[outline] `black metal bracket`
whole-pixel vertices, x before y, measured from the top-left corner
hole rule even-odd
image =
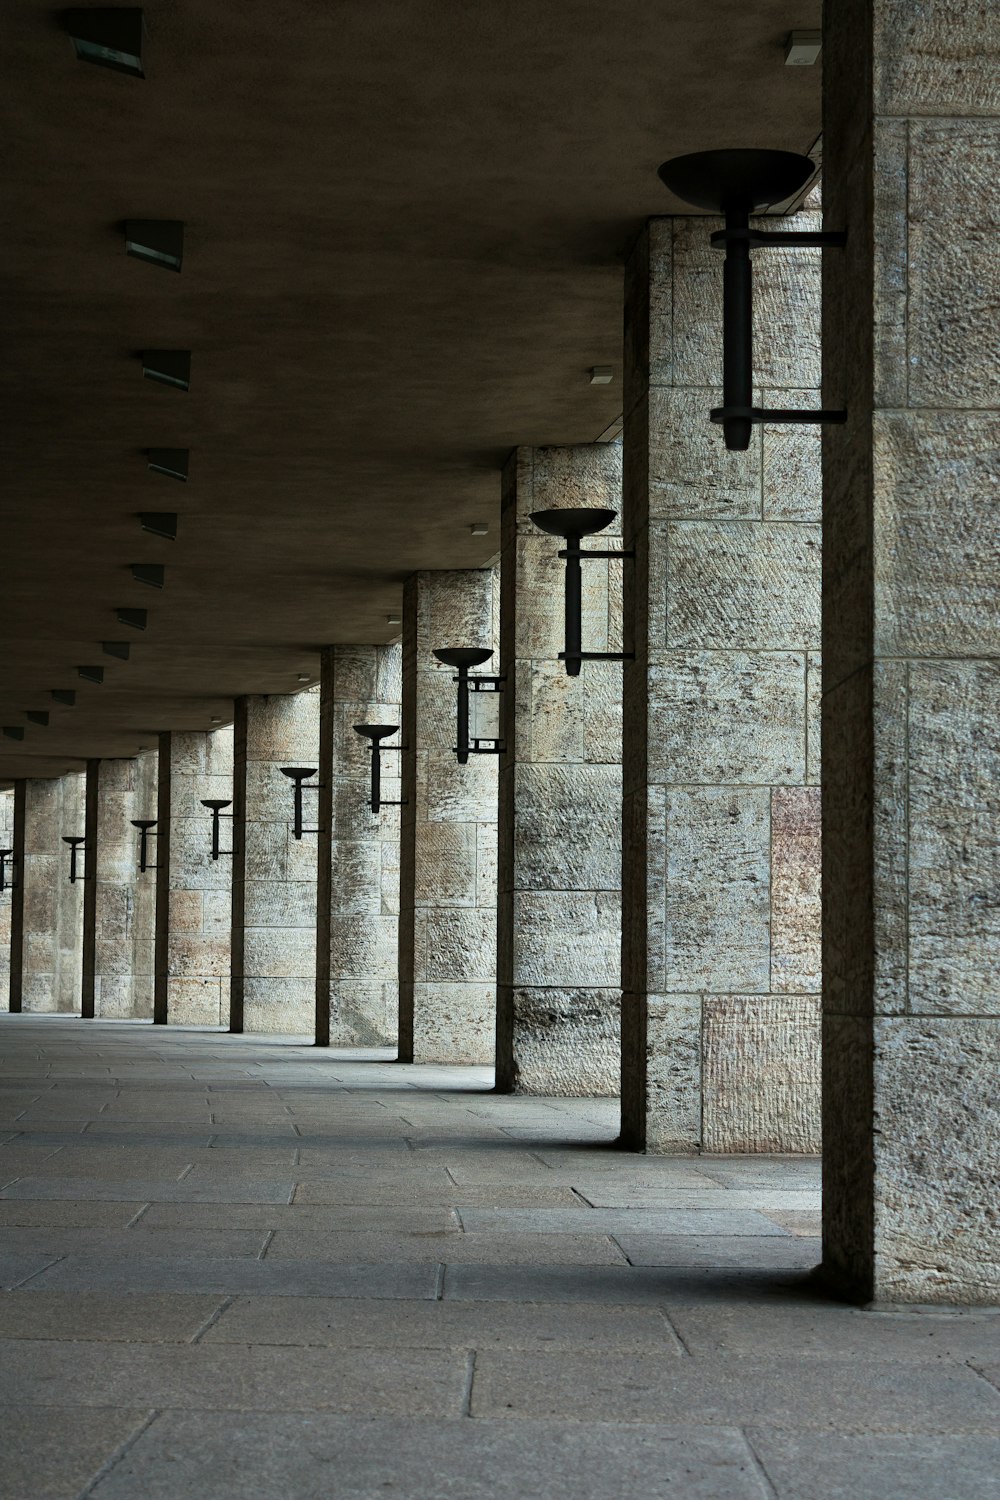
[[[318,792],[321,788],[322,783],[315,783],[304,787],[304,782],[310,777],[316,774],[316,768],[300,767],[282,767],[281,772],[293,782],[293,814],[292,835],[295,840],[301,840],[303,833],[318,833],[326,831],[320,828],[303,828],[303,791]]]
[[[409,747],[402,745],[383,745],[382,740],[398,731],[399,725],[371,724],[359,724],[353,726],[357,733],[370,741],[371,763],[371,790],[368,804],[373,814],[377,815],[383,807],[407,805],[407,799],[395,800],[386,800],[381,798],[381,753],[388,751],[402,751]]]
[[[12,873],[17,863],[13,857],[14,849],[0,849],[0,895],[7,889],[13,889],[16,882],[8,878],[8,867]]]
[[[157,869],[157,865],[148,863],[148,839],[159,837],[155,830],[157,820],[130,820],[132,826],[138,829],[140,834],[139,849],[139,872],[144,873],[149,869]]]
[[[232,800],[218,799],[201,799],[201,805],[209,809],[212,815],[212,828],[211,859],[216,863],[222,854],[230,857],[234,851],[220,851],[220,819],[224,816],[229,820],[233,819],[233,814],[225,814],[222,810],[232,805]]]
[[[582,649],[582,564],[583,560],[634,559],[635,549],[582,551],[580,538],[604,530],[616,518],[617,512],[600,508],[555,508],[532,513],[530,518],[539,529],[564,538],[567,546],[556,554],[566,562],[564,615],[565,649],[558,654],[558,660],[565,662],[567,676],[579,676],[582,662],[586,660],[622,661],[634,659],[634,652],[587,652]]]
[[[703,152],[672,159],[658,168],[661,179],[677,196],[703,210],[725,214],[725,228],[709,234],[711,246],[725,250],[723,297],[723,405],[710,410],[710,420],[723,426],[726,450],[746,451],[754,426],[763,423],[809,425],[843,424],[848,414],[842,409],[775,409],[753,406],[753,334],[751,249],[790,247],[843,248],[847,241],[847,231],[770,231],[750,227],[749,215],[793,199],[815,174],[815,165],[809,158],[782,151],[742,149]]]
[[[500,740],[469,735],[469,692],[503,692],[506,679],[499,675],[471,675],[470,667],[484,664],[493,657],[493,650],[486,648],[437,648],[433,653],[439,661],[456,669],[457,675],[452,679],[457,685],[457,742],[453,749],[459,764],[468,764],[469,754],[504,754],[506,745]]]
[[[86,855],[86,836],[63,836],[62,841],[70,846],[70,865],[69,882],[74,885],[78,878],[78,851]],[[83,878],[86,878],[86,871],[84,867]]]

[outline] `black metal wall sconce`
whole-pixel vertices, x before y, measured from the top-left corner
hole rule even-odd
[[[130,820],[132,826],[139,830],[139,872],[144,873],[149,869],[156,869],[157,865],[148,863],[148,839],[159,837],[154,831],[157,820],[151,820]]]
[[[565,624],[565,650],[559,653],[558,659],[564,661],[568,676],[578,676],[584,660],[633,660],[633,652],[591,652],[582,650],[582,559],[634,559],[634,549],[582,551],[581,538],[604,530],[617,517],[617,512],[606,508],[557,508],[532,512],[529,517],[541,531],[565,538],[566,547],[557,554],[566,561],[564,614]]]
[[[471,675],[470,668],[487,663],[495,653],[489,648],[442,648],[434,650],[433,655],[444,664],[457,669],[457,676],[453,679],[457,685],[457,728],[455,752],[459,764],[467,764],[470,754],[503,754],[505,748],[501,740],[474,736],[470,738],[470,692],[501,692],[505,683],[503,677],[481,674]]]
[[[232,817],[232,815],[225,815],[223,810],[233,805],[231,799],[201,799],[201,805],[209,809],[212,815],[211,854],[211,858],[215,863],[220,857],[220,852],[230,856],[233,851],[220,851],[220,821],[222,816]]]
[[[794,246],[844,247],[847,232],[764,231],[749,228],[749,216],[793,197],[803,188],[816,169],[810,158],[793,153],[773,150],[735,149],[697,153],[672,159],[662,164],[657,173],[669,190],[688,204],[725,216],[725,229],[710,234],[711,246],[725,249],[723,329],[723,406],[710,411],[711,421],[722,425],[727,451],[747,450],[754,424],[829,424],[846,422],[845,410],[760,408],[753,406],[753,338],[751,249]]]
[[[86,836],[63,836],[62,841],[70,846],[70,859],[69,882],[74,885],[81,874],[85,877],[85,869],[81,873],[78,868],[78,854],[86,855]]]
[[[297,767],[281,767],[281,772],[293,782],[293,814],[292,835],[294,839],[301,840],[303,833],[318,833],[324,831],[319,828],[303,828],[303,794],[305,790],[319,792],[320,783],[315,783],[307,787],[303,784],[315,774],[317,768]]]
[[[6,889],[13,889],[16,883],[11,877],[16,866],[13,849],[0,849],[0,896]]]
[[[384,800],[381,796],[381,754],[386,751],[401,751],[406,747],[399,745],[383,745],[382,740],[398,731],[399,725],[371,724],[357,724],[352,726],[358,734],[370,741],[371,759],[371,777],[369,805],[373,814],[378,814],[383,806],[405,806],[406,798],[400,801]]]

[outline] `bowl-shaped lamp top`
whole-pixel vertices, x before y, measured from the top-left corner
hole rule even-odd
[[[723,213],[729,210],[757,212],[794,196],[817,170],[811,158],[787,151],[747,149],[733,149],[701,152],[677,157],[662,163],[657,173],[669,190],[684,201],[709,212]]]
[[[494,653],[490,648],[459,648],[437,648],[433,653],[443,664],[458,668],[464,667],[468,668],[481,665],[490,660]]]
[[[595,508],[555,508],[532,512],[530,518],[542,531],[566,538],[578,538],[598,532],[606,528],[617,516],[615,509]]]

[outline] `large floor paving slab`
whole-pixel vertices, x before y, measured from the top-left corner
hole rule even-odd
[[[621,1500],[857,1500],[985,1500],[994,1493],[1000,1411],[1000,1318],[985,1310],[856,1309],[834,1303],[816,1288],[819,1162],[800,1158],[643,1158],[616,1149],[616,1101],[495,1096],[489,1070],[397,1064],[386,1049],[320,1053],[303,1037],[261,1037],[52,1017],[0,1016],[0,1285],[0,1373],[4,1397],[0,1497],[18,1500],[339,1500]]]

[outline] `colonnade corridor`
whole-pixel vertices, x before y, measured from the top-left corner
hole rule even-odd
[[[899,1500],[986,1494],[1000,1467],[1000,1326],[994,1309],[848,1308],[814,1290],[809,1272],[819,1259],[819,1162],[813,1157],[644,1156],[617,1152],[618,1101],[496,1095],[490,1068],[396,1064],[391,1051],[317,1050],[304,1039],[29,1015],[2,1017],[2,1386],[10,1441],[0,1493],[21,1500],[182,1500],[335,1500],[638,1497],[689,1500],[890,1495]]]

